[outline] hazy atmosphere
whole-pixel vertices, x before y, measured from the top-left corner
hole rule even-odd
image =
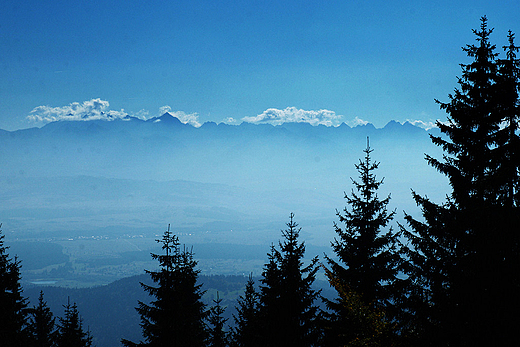
[[[59,317],[68,297],[80,304],[97,346],[117,345],[122,337],[139,340],[137,299],[144,301],[140,283],[146,271],[164,267],[149,255],[161,251],[168,227],[194,260],[205,281],[204,303],[212,305],[224,285],[222,296],[230,322],[250,273],[259,284],[266,271],[267,254],[279,245],[293,219],[302,229],[296,234],[305,245],[303,260],[313,269],[308,276],[330,297],[344,289],[313,257],[333,269],[340,253],[332,245],[339,238],[335,224],[346,206],[360,180],[364,183],[359,164],[377,163],[367,171],[383,182],[367,199],[381,199],[390,216],[378,232],[400,232],[392,242],[405,244],[407,235],[399,228],[414,218],[424,221],[428,207],[414,193],[443,205],[454,188],[451,171],[429,165],[426,156],[448,161],[441,146],[432,145],[432,135],[438,142],[454,140],[443,128],[450,124],[439,103],[448,102],[461,80],[461,65],[473,60],[462,48],[475,43],[485,15],[491,28],[490,41],[502,57],[510,30],[520,30],[520,9],[517,1],[159,1],[2,1],[0,7],[0,228],[5,238],[0,240],[0,262],[5,241],[9,255],[21,261],[20,280],[33,306],[42,287],[55,315]],[[115,300],[126,316],[106,314],[105,318],[121,325],[110,329],[96,320],[101,301]],[[511,142],[519,127],[509,117]],[[498,67],[493,83],[499,85],[505,72]],[[397,282],[406,277],[403,268],[393,274]],[[507,127],[504,114],[502,121],[495,129]],[[487,171],[493,173],[502,168],[501,163]],[[443,214],[439,225],[450,219]]]

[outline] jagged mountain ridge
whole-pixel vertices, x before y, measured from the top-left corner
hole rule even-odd
[[[129,167],[135,168],[140,167],[143,178],[160,180],[197,178],[202,181],[213,181],[211,177],[190,171],[189,167],[199,166],[204,169],[211,168],[229,174],[242,171],[244,165],[249,165],[258,158],[262,158],[262,165],[256,169],[262,170],[266,159],[275,162],[286,158],[290,164],[295,155],[308,156],[312,159],[333,157],[350,159],[350,151],[354,158],[361,157],[367,135],[371,137],[372,147],[381,153],[392,141],[397,146],[411,141],[429,145],[427,132],[408,123],[400,124],[393,121],[380,130],[369,124],[352,128],[344,124],[338,127],[312,126],[307,123],[287,123],[277,126],[243,123],[237,126],[207,122],[198,128],[183,123],[167,113],[162,116],[145,121],[132,117],[110,121],[66,121],[52,122],[41,128],[34,128],[0,134],[2,158],[7,161],[2,175],[57,176],[86,175],[134,179],[138,177]],[[215,179],[224,183],[233,183],[225,179]],[[220,164],[224,164],[230,170],[225,170]]]
[[[358,178],[354,165],[364,156],[363,151],[369,136],[373,159],[381,163],[377,175],[386,179],[380,195],[392,194],[392,208],[409,211],[415,207],[410,195],[410,188],[440,201],[448,190],[445,179],[425,163],[424,152],[439,158],[440,150],[431,144],[428,132],[409,123],[390,122],[381,130],[369,124],[352,128],[344,124],[338,127],[315,126],[305,123],[286,123],[278,126],[244,123],[237,125],[206,123],[198,128],[183,123],[168,114],[145,121],[132,117],[110,121],[63,121],[50,123],[43,127],[0,133],[2,168],[0,172],[1,208],[4,225],[8,223],[17,230],[90,230],[134,226],[151,229],[171,222],[188,230],[215,228],[225,229],[272,230],[275,236],[291,211],[304,223],[318,226],[313,230],[329,230],[336,210],[344,207],[343,193],[352,189],[350,178]]]

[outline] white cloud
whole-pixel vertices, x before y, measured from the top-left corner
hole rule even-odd
[[[347,121],[345,122],[348,126],[353,127],[355,127],[361,125],[365,125],[369,123],[369,122],[359,118],[359,117],[356,116],[353,120]]]
[[[75,102],[65,106],[60,107],[42,106],[36,107],[32,110],[27,118],[31,121],[36,122],[50,122],[63,120],[76,121],[101,120],[112,120],[124,118],[128,115],[123,109],[119,111],[109,110],[109,102],[98,98],[89,100],[82,103]]]
[[[310,111],[294,108],[296,107],[289,107],[283,110],[271,108],[256,116],[245,117],[241,120],[251,123],[266,123],[274,125],[277,125],[288,122],[301,122],[308,123],[312,125],[317,125],[336,126],[340,124],[341,115],[336,115],[335,111],[325,110],[310,110]]]
[[[232,117],[228,117],[226,118],[221,122],[228,124],[237,124],[237,120]]]
[[[158,116],[161,116],[165,114],[166,113],[170,113],[171,111],[171,107],[167,105],[163,106],[159,108],[159,112]]]
[[[413,120],[406,120],[410,123],[415,126],[422,128],[426,130],[429,130],[433,128],[437,128],[436,122],[431,121]]]
[[[39,106],[34,108],[27,117],[29,121],[37,123],[46,123],[65,120],[71,121],[105,120],[109,121],[117,119],[123,119],[129,115],[140,119],[145,120],[149,118],[149,111],[143,109],[135,114],[129,114],[122,109],[120,111],[110,110],[108,101],[96,98],[82,103],[74,102],[66,106],[60,106],[56,107],[48,106]],[[198,113],[187,114],[182,111],[171,111],[171,106],[162,106],[159,111],[159,117],[167,112],[178,119],[183,123],[188,123],[196,127],[200,127],[201,125],[198,120]]]
[[[148,118],[149,118],[149,111],[144,109],[141,109],[137,114],[133,114],[132,116],[140,119],[145,120]]]
[[[174,117],[178,118],[181,122],[185,124],[189,124],[195,127],[199,127],[202,125],[201,124],[198,120],[199,117],[197,113],[186,114],[185,112],[181,111],[171,111],[171,107],[167,105],[160,107],[159,112],[160,117],[166,113],[168,113]]]

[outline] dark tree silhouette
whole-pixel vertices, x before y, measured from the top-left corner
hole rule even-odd
[[[348,287],[349,286],[335,276],[332,272],[325,268],[326,275],[331,286],[336,290],[338,297],[334,304],[335,311],[339,319],[333,315],[324,315],[330,320],[325,323],[325,331],[321,346],[393,346],[396,341],[395,337],[391,336],[392,323],[388,322],[383,311],[363,302],[362,297]]]
[[[83,323],[78,310],[76,303],[70,304],[70,297],[67,303],[64,307],[64,317],[59,317],[57,343],[55,344],[59,347],[88,347],[92,346],[92,337],[89,331],[90,330],[84,331],[83,327]]]
[[[126,346],[184,346],[189,347],[205,346],[206,332],[204,320],[207,316],[205,305],[201,300],[202,296],[201,285],[197,283],[198,275],[200,271],[196,269],[197,262],[193,258],[193,252],[185,247],[181,250],[178,238],[171,233],[169,226],[167,230],[158,242],[162,244],[163,255],[151,254],[152,258],[158,260],[160,267],[159,271],[146,271],[158,286],[152,286],[141,283],[144,290],[155,299],[149,304],[139,301],[137,310],[141,317],[141,326],[145,341],[138,344],[123,339],[122,343]]]
[[[520,112],[519,95],[520,59],[516,58],[519,47],[514,44],[515,35],[510,30],[508,33],[508,45],[503,47],[506,54],[505,59],[497,59],[498,71],[497,83],[495,87],[497,91],[498,116],[501,120],[501,126],[496,135],[493,157],[494,162],[493,166],[498,168],[494,174],[496,180],[501,188],[498,193],[498,197],[505,206],[514,207],[520,205],[520,180],[519,176],[520,164],[520,137],[518,133]]]
[[[0,307],[1,311],[0,318],[0,335],[3,345],[7,347],[14,346],[27,346],[27,335],[25,329],[27,318],[27,299],[23,297],[23,291],[20,282],[21,277],[20,272],[21,265],[17,257],[11,258],[7,252],[9,247],[4,245],[4,235],[0,229]]]
[[[258,294],[255,289],[252,274],[250,274],[245,288],[244,295],[240,296],[237,302],[238,306],[236,306],[237,314],[233,316],[235,323],[235,327],[233,330],[233,346],[240,347],[261,347],[259,326],[258,323],[258,307],[259,303]]]
[[[43,291],[40,291],[38,302],[38,305],[33,307],[29,312],[29,317],[27,331],[31,341],[31,346],[38,347],[51,347],[56,346],[57,334],[55,323],[55,319],[43,296]]]
[[[290,220],[287,224],[288,229],[282,231],[283,241],[279,243],[280,250],[273,245],[269,254],[269,262],[265,265],[261,281],[259,314],[262,342],[263,346],[312,346],[316,344],[318,337],[318,309],[314,304],[320,292],[311,289],[318,267],[318,257],[313,258],[309,264],[305,266],[303,260],[305,249],[304,243],[299,243],[298,239],[301,228],[293,221],[294,214],[290,213]]]
[[[418,221],[406,215],[411,231],[402,228],[410,243],[407,253],[409,261],[407,271],[411,285],[409,302],[414,304],[410,311],[412,317],[410,330],[424,334],[421,344],[442,345],[511,345],[516,338],[514,331],[519,322],[517,314],[519,307],[518,291],[519,285],[519,213],[517,204],[518,172],[517,126],[518,122],[518,63],[514,54],[517,50],[513,42],[513,34],[509,34],[510,45],[506,47],[507,59],[499,60],[489,39],[492,30],[487,27],[487,17],[482,17],[480,29],[475,31],[477,45],[467,45],[463,49],[472,60],[470,64],[462,64],[462,77],[458,79],[459,89],[449,96],[450,101],[446,103],[438,102],[448,115],[447,123],[437,123],[444,136],[432,137],[433,143],[442,147],[445,153],[441,160],[426,156],[429,163],[449,179],[452,191],[444,205],[438,205],[414,193],[414,199],[423,211],[424,221]]]
[[[390,200],[390,195],[381,201],[376,193],[383,183],[382,179],[378,180],[374,172],[379,166],[379,162],[374,162],[371,157],[372,150],[367,139],[367,148],[363,151],[366,156],[355,165],[359,175],[359,181],[351,179],[354,186],[350,195],[345,193],[347,205],[342,212],[337,211],[337,216],[344,227],[334,224],[338,238],[331,243],[334,252],[338,257],[338,262],[330,257],[326,257],[331,272],[335,283],[334,287],[349,291],[367,307],[376,310],[385,310],[388,316],[396,314],[392,306],[394,292],[391,288],[395,284],[400,258],[397,247],[398,243],[397,236],[390,227],[385,231],[394,216],[395,212],[388,212],[387,207]],[[328,316],[329,326],[326,333],[325,340],[327,345],[347,344],[361,336],[362,332],[354,330],[361,325],[351,320],[358,314],[349,311],[357,306],[346,305],[341,297],[335,301],[325,300],[330,312]]]
[[[224,347],[229,345],[228,340],[228,335],[225,330],[225,324],[228,320],[222,316],[225,312],[225,308],[221,306],[222,299],[218,297],[219,295],[217,291],[217,299],[213,300],[214,306],[210,309],[208,318],[209,328],[208,334],[209,334],[208,346],[213,347]]]

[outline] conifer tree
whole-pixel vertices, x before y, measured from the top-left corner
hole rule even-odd
[[[493,175],[500,164],[493,159],[493,145],[502,120],[499,110],[497,84],[498,77],[496,46],[490,43],[489,37],[493,30],[487,27],[487,18],[482,16],[480,31],[474,30],[478,45],[468,45],[462,49],[474,60],[469,64],[462,64],[462,76],[459,80],[460,89],[455,89],[455,93],[449,95],[450,102],[444,103],[437,100],[441,108],[448,113],[448,123],[436,122],[440,129],[448,138],[439,136],[432,136],[433,143],[443,148],[446,154],[442,161],[427,155],[428,162],[439,171],[447,176],[453,190],[451,196],[456,204],[462,207],[480,205],[486,201],[494,201],[497,193],[497,181]]]
[[[318,339],[318,309],[315,305],[315,301],[319,295],[318,291],[311,288],[316,276],[318,257],[313,258],[309,264],[305,266],[303,262],[305,251],[305,244],[298,241],[301,229],[294,221],[294,214],[290,213],[290,220],[287,224],[288,229],[282,231],[283,242],[279,242],[279,250],[273,245],[268,255],[269,261],[265,266],[262,276],[260,291],[259,323],[263,346],[315,346]]]
[[[384,180],[378,180],[374,172],[379,166],[379,162],[374,162],[371,157],[372,150],[367,139],[367,146],[364,150],[365,157],[355,166],[359,174],[359,182],[351,178],[354,188],[350,194],[344,194],[348,205],[341,212],[337,210],[337,216],[344,227],[334,223],[336,233],[339,237],[332,242],[332,247],[338,258],[338,262],[330,257],[326,258],[335,282],[339,283],[335,287],[347,289],[362,301],[365,306],[377,310],[385,310],[387,316],[396,315],[395,310],[391,307],[394,291],[390,289],[396,280],[400,258],[397,248],[397,235],[390,226],[385,232],[396,211],[388,212],[387,207],[390,200],[390,195],[381,201],[377,193]],[[330,310],[328,314],[329,326],[325,338],[327,345],[348,344],[352,337],[358,336],[359,332],[354,331],[356,325],[351,322],[356,313],[344,311],[353,306],[344,305],[340,297],[337,301],[324,300]]]
[[[159,271],[146,271],[157,286],[152,286],[140,283],[144,289],[154,300],[149,304],[139,301],[136,309],[141,317],[141,324],[143,335],[145,341],[138,344],[123,339],[122,343],[126,346],[182,346],[191,347],[204,346],[206,339],[206,332],[204,321],[207,315],[205,305],[201,300],[202,296],[201,285],[197,283],[198,275],[200,271],[196,269],[197,262],[193,258],[193,252],[185,247],[181,250],[178,238],[171,233],[169,228],[157,242],[162,244],[163,255],[151,254],[153,259],[158,260],[160,267]]]
[[[510,30],[508,33],[508,45],[503,46],[506,55],[505,59],[497,59],[498,71],[498,76],[496,86],[498,101],[498,110],[501,121],[501,127],[496,136],[494,152],[493,158],[498,169],[495,173],[496,179],[503,188],[499,193],[499,198],[505,206],[514,207],[520,205],[520,180],[519,176],[520,164],[520,137],[518,133],[520,117],[519,95],[520,61],[517,57],[517,53],[520,48],[514,44],[515,35]]]
[[[455,209],[449,201],[443,205],[438,205],[412,191],[413,198],[421,208],[424,221],[415,220],[412,216],[405,214],[405,219],[413,231],[407,230],[404,226],[400,225],[403,235],[409,241],[402,249],[404,261],[401,269],[407,276],[402,290],[404,294],[399,302],[401,310],[400,322],[405,338],[412,345],[437,346],[446,344],[446,334],[440,334],[441,330],[445,330],[448,323],[446,318],[450,316],[450,308],[453,304],[450,286],[453,274],[450,270],[452,260],[456,258],[457,252],[457,240],[453,231],[455,220]]]
[[[496,144],[495,152],[500,152],[495,156],[501,158],[499,171],[495,174],[502,183],[503,188],[499,194],[499,201],[501,206],[502,213],[494,217],[501,223],[497,230],[501,232],[502,245],[500,249],[501,264],[499,264],[502,271],[498,274],[502,279],[498,285],[502,286],[495,294],[502,298],[501,308],[511,316],[520,310],[520,299],[518,295],[520,291],[520,233],[519,229],[520,221],[520,128],[520,59],[516,58],[520,47],[516,46],[514,41],[515,35],[509,30],[508,35],[508,45],[503,47],[506,57],[498,60],[499,80],[497,91],[500,97],[499,102],[501,111],[502,127],[500,139]],[[520,319],[510,319],[497,323],[511,332],[520,323]]]
[[[39,347],[52,347],[56,346],[57,332],[55,325],[55,319],[51,311],[43,297],[43,291],[40,291],[38,302],[38,305],[33,307],[30,311],[30,314],[27,329],[31,342],[30,346]]]
[[[244,295],[241,295],[237,301],[238,305],[236,308],[238,314],[233,316],[235,323],[235,327],[233,330],[233,346],[240,347],[261,347],[262,345],[259,338],[260,334],[258,322],[258,307],[259,303],[258,298],[258,294],[255,289],[252,274],[250,274],[245,288]]]
[[[326,323],[325,334],[321,346],[393,346],[395,341],[391,335],[391,323],[386,319],[383,311],[363,302],[362,298],[329,270],[325,268],[326,275],[330,284],[336,291],[338,295],[335,308],[337,312],[341,312],[341,319],[334,319]],[[336,334],[331,337],[331,333]]]
[[[355,166],[359,174],[360,181],[351,179],[354,186],[350,195],[344,194],[348,205],[341,211],[336,211],[339,221],[344,224],[344,228],[334,222],[335,230],[339,238],[332,241],[332,247],[340,262],[335,261],[329,257],[327,259],[332,271],[362,297],[365,302],[376,307],[385,306],[391,294],[386,287],[395,280],[399,258],[396,251],[397,241],[397,236],[393,231],[392,227],[384,230],[393,219],[396,211],[388,212],[387,207],[390,200],[390,195],[381,201],[377,193],[384,180],[378,180],[374,172],[378,168],[380,163],[372,160],[371,155],[373,151],[367,141],[364,160],[360,160]]]
[[[224,326],[227,321],[227,319],[223,317],[224,311],[225,313],[225,308],[221,306],[222,299],[219,296],[217,291],[217,299],[213,300],[214,306],[210,309],[208,318],[208,322],[210,327],[208,332],[209,336],[208,347],[223,347],[228,346],[228,335],[225,331],[225,327]]]
[[[411,242],[407,250],[410,287],[410,302],[416,304],[409,312],[416,318],[410,330],[423,332],[423,345],[427,341],[432,345],[448,344],[463,345],[509,345],[517,337],[506,333],[519,323],[516,314],[519,308],[518,290],[519,236],[518,228],[519,212],[515,203],[515,196],[518,186],[518,152],[516,148],[518,116],[518,79],[513,36],[509,35],[510,45],[506,48],[507,59],[500,61],[489,38],[493,30],[487,27],[487,17],[481,17],[480,30],[473,30],[478,44],[462,48],[472,60],[469,64],[462,64],[462,77],[458,79],[459,86],[446,103],[438,102],[448,115],[448,122],[437,124],[444,136],[432,137],[433,143],[442,147],[445,153],[441,160],[426,156],[429,163],[449,179],[452,191],[444,205],[438,205],[414,193],[414,198],[423,212],[424,221],[419,222],[407,214],[406,218],[412,230],[408,231],[403,228],[404,234]]]
[[[1,311],[0,318],[0,335],[2,339],[3,346],[9,347],[12,346],[26,346],[27,342],[27,335],[25,331],[25,327],[27,322],[27,299],[23,297],[23,291],[20,282],[21,276],[20,272],[21,264],[17,257],[11,258],[7,252],[9,247],[4,245],[4,235],[0,229],[0,307]]]
[[[56,347],[88,347],[92,346],[92,337],[89,330],[84,331],[83,327],[83,323],[78,310],[76,303],[70,304],[70,297],[67,303],[64,307],[64,316],[59,318],[57,342]]]

